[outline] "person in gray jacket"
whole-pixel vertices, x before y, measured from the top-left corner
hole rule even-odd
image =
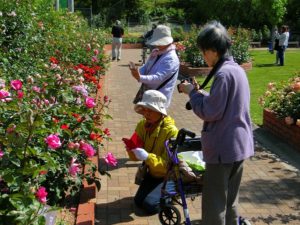
[[[239,225],[239,216],[237,211],[239,191],[243,170],[243,161],[254,154],[253,137],[250,115],[250,92],[247,77],[245,72],[238,64],[233,61],[233,57],[229,55],[231,41],[225,28],[218,21],[212,21],[205,26],[200,32],[197,39],[197,43],[201,51],[208,66],[217,67],[209,93],[199,88],[199,85],[193,84],[186,81],[179,85],[179,90],[189,95],[190,99],[190,104],[195,114],[204,121],[202,132],[202,147],[206,169],[204,177],[202,204],[202,219],[203,225]]]

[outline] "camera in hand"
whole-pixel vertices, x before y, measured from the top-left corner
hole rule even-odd
[[[186,81],[189,83],[193,83],[193,78],[192,78],[188,77],[190,78],[185,78],[180,81],[180,84],[177,85],[177,89],[179,93],[183,93],[182,92],[181,90],[180,92],[179,85],[185,82]],[[186,104],[185,108],[188,110],[191,110],[192,108],[190,103],[189,100]]]
[[[179,85],[185,82],[186,81],[189,83],[193,83],[193,78],[185,78],[181,80],[180,79],[180,84],[177,85],[177,89],[179,93],[183,93],[182,92],[181,90],[180,92]]]

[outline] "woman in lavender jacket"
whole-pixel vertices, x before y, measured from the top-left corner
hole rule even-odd
[[[229,54],[231,41],[224,27],[218,22],[212,21],[203,28],[198,37],[197,42],[207,64],[212,67],[219,66],[213,77],[213,82],[209,93],[197,89],[195,85],[187,82],[180,84],[179,89],[190,96],[190,103],[194,113],[204,121],[202,133],[202,143],[204,159],[206,163],[206,171],[204,177],[202,205],[202,215],[203,225],[238,225],[239,218],[237,208],[239,191],[243,170],[243,161],[254,154],[253,139],[249,108],[250,102],[250,92],[247,77],[244,71],[233,59]]]

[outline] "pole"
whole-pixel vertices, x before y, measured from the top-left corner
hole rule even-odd
[[[58,11],[59,9],[59,0],[56,0],[55,5],[55,10]]]
[[[70,12],[74,12],[74,0],[68,0],[68,8]]]

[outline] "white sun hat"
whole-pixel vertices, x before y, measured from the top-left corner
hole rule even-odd
[[[143,108],[147,108],[154,111],[162,113],[163,115],[167,115],[167,113],[166,109],[167,99],[165,95],[160,92],[156,90],[148,90],[144,92],[144,93],[141,101],[137,103],[134,107],[134,109],[137,113],[142,114]]]
[[[146,42],[147,45],[158,46],[163,46],[168,45],[172,43],[173,43],[173,39],[171,35],[171,30],[168,26],[162,25],[158,25],[154,30],[151,39]]]

